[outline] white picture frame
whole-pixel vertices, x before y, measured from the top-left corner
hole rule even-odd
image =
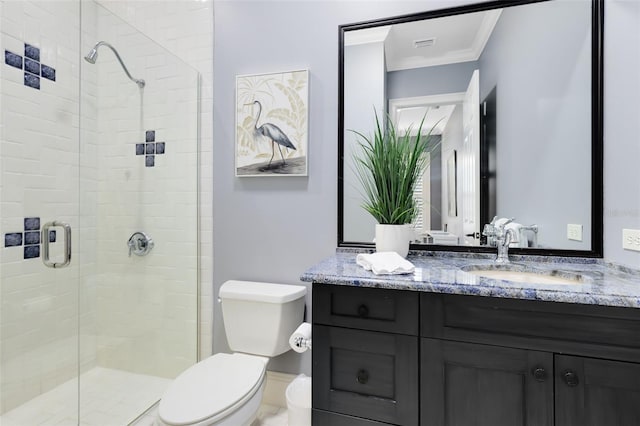
[[[283,72],[236,76],[236,119],[235,142],[235,177],[308,176],[308,127],[309,69]]]

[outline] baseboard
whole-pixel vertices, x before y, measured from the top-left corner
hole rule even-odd
[[[262,403],[282,407],[286,407],[286,399],[285,392],[287,387],[297,375],[271,371],[267,371],[266,384],[263,396]]]

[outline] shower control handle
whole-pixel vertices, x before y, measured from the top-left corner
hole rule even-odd
[[[137,231],[132,234],[127,243],[129,250],[129,258],[133,254],[140,256],[144,256],[148,254],[154,246],[154,242],[147,234],[143,232]]]

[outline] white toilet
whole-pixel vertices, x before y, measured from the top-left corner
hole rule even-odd
[[[227,339],[233,354],[218,353],[194,365],[179,375],[166,391],[159,404],[157,424],[163,426],[249,426],[255,418],[262,399],[266,374],[266,367],[269,357],[280,355],[290,349],[288,338],[303,321],[306,287],[300,286],[239,281],[227,281],[221,287],[219,294]]]

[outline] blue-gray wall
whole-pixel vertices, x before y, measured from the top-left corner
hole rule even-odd
[[[385,67],[384,46],[383,42],[376,42],[345,47],[345,76],[344,114],[345,142],[344,159],[345,163],[344,172],[344,181],[351,183],[344,186],[344,241],[373,241],[376,220],[362,208],[364,191],[357,176],[354,157],[360,153],[359,137],[352,130],[357,131],[368,137],[374,134],[375,127],[374,112],[382,119],[386,110],[385,93]]]
[[[479,60],[481,101],[497,86],[497,214],[503,217],[515,217],[518,223],[539,225],[538,241],[546,247],[580,250],[589,250],[591,245],[590,199],[591,153],[589,149],[591,133],[590,126],[582,124],[590,122],[591,58],[590,3],[585,1],[562,1],[537,3],[521,7],[505,8]],[[583,224],[583,242],[571,241],[567,239],[567,224]]]
[[[338,25],[423,10],[425,2],[372,1],[368,2],[287,1],[215,1],[214,6],[215,23],[214,44],[214,117],[213,192],[214,296],[216,301],[221,283],[230,279],[252,280],[298,284],[300,274],[309,266],[334,253],[337,239],[337,137],[338,73]],[[309,126],[309,177],[235,178],[234,173],[235,75],[286,71],[298,69],[310,69]],[[310,373],[310,354],[299,355],[291,351],[272,362],[268,368],[277,371]],[[217,304],[214,308],[214,352],[228,351],[220,310]],[[449,7],[457,2],[433,2],[440,7]],[[306,304],[311,307],[309,294]]]
[[[388,83],[387,86],[387,98],[392,99],[453,93],[464,92],[466,91],[473,72],[479,66],[477,61],[469,61],[460,63],[420,68],[387,72]]]
[[[605,92],[604,109],[604,249],[605,259],[638,268],[640,264],[640,253],[622,249],[622,228],[640,229],[640,105],[638,101],[640,95],[640,4],[637,0],[605,0],[604,87]]]
[[[466,4],[462,1],[404,2],[389,1],[353,2],[297,1],[217,1],[215,5],[213,202],[214,206],[214,301],[222,283],[229,279],[242,279],[297,283],[300,273],[312,264],[333,253],[336,245],[338,41],[337,25],[424,10]],[[622,251],[621,246],[621,228],[640,227],[640,144],[640,106],[637,101],[640,90],[640,5],[634,1],[606,0],[606,23],[605,172],[605,254],[607,260],[640,266],[640,253]],[[310,69],[309,178],[234,178],[235,75],[302,69]],[[289,353],[276,360],[268,368],[287,372],[310,371],[310,357]],[[219,309],[215,310],[214,323],[214,348],[216,352],[227,350]]]

